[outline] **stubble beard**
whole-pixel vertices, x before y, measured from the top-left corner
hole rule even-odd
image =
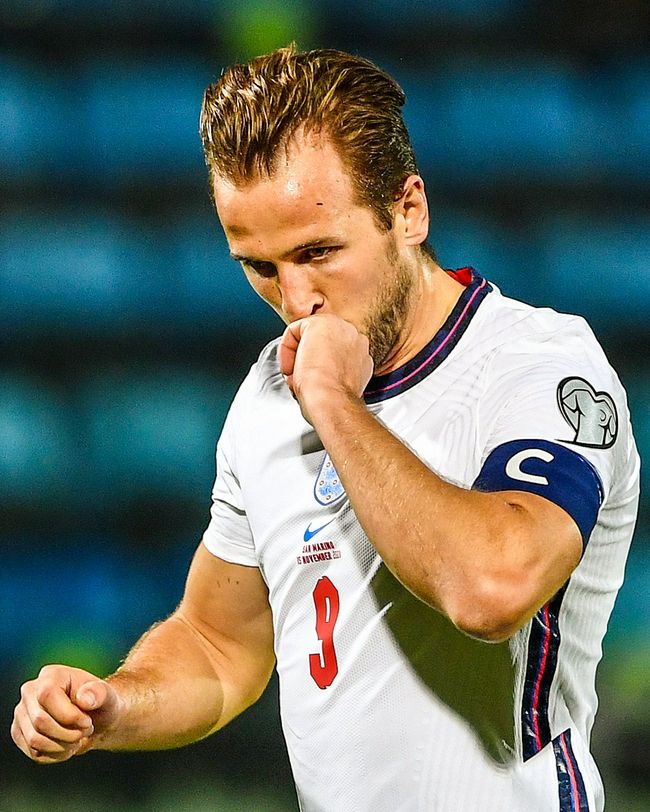
[[[369,341],[369,352],[376,370],[385,363],[400,337],[410,310],[414,285],[412,273],[405,263],[400,261],[395,245],[392,241],[386,257],[392,268],[385,279],[365,320],[363,330]]]

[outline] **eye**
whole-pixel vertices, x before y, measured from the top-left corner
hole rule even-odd
[[[313,262],[318,262],[330,256],[336,250],[334,246],[314,246],[304,250],[300,256],[301,261],[306,263]]]
[[[265,278],[269,278],[276,275],[276,269],[273,263],[263,261],[251,260],[241,260],[242,267],[253,272],[258,275]]]

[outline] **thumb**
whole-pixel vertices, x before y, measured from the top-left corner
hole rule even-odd
[[[97,710],[102,707],[107,698],[108,692],[108,686],[104,681],[98,680],[90,680],[81,685],[76,694],[75,704],[82,710],[87,711]]]

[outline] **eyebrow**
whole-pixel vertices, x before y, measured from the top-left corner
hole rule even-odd
[[[308,241],[297,245],[282,255],[282,259],[304,250],[311,248],[321,247],[324,245],[338,245],[342,243],[341,238],[329,237],[323,237]],[[262,262],[268,261],[229,252],[233,260],[240,262],[249,262],[253,261]]]

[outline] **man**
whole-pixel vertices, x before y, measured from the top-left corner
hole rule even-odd
[[[623,390],[584,320],[514,303],[471,269],[445,273],[426,244],[430,215],[401,114],[404,96],[392,79],[364,60],[334,51],[299,53],[289,47],[228,70],[205,92],[201,130],[215,202],[230,248],[252,285],[288,325],[282,337],[265,348],[232,404],[219,444],[211,521],[193,561],[180,608],[143,637],[118,671],[105,680],[71,667],[49,666],[23,688],[12,730],[17,745],[36,762],[52,764],[91,749],[151,749],[183,745],[223,726],[261,696],[277,659],[283,727],[302,809],[309,810],[602,810],[604,792],[588,746],[596,703],[594,680],[605,629],[623,573],[638,502],[638,464]]]

